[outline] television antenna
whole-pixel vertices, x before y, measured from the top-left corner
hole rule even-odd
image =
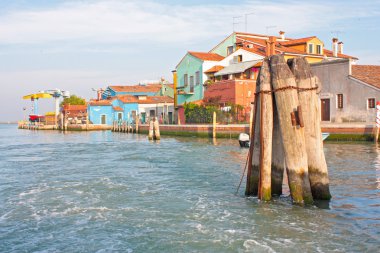
[[[278,27],[273,25],[272,26],[268,26],[264,27],[266,28],[266,35],[268,35],[268,30],[271,29]]]
[[[233,23],[232,21],[233,31],[235,31],[235,25],[239,24],[241,22],[236,22],[236,19],[242,18],[242,16],[234,16],[232,17]]]
[[[254,12],[250,13],[248,13],[244,14],[245,18],[245,32],[247,32],[247,25],[248,27],[247,17],[250,15],[254,15]]]

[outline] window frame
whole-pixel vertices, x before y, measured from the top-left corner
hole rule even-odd
[[[184,74],[184,87],[187,87],[188,85],[188,74]]]
[[[344,98],[343,93],[338,93],[340,94],[336,94],[336,108],[339,109],[343,109],[344,107]]]
[[[367,109],[375,109],[376,107],[376,98],[372,97],[371,98],[367,98]],[[373,100],[373,107],[370,107],[370,100]]]
[[[197,71],[195,74],[195,85],[200,85],[200,71]]]
[[[322,54],[322,45],[318,44],[317,46],[316,44],[316,53],[320,55]]]
[[[229,46],[225,49],[227,50],[227,56],[231,55],[233,52],[233,46]]]
[[[313,54],[314,54],[314,44],[313,43],[309,43],[308,46],[308,53]]]
[[[190,92],[194,92],[194,76],[191,75],[189,78],[190,88]]]

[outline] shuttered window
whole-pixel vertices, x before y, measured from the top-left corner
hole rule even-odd
[[[337,94],[337,107],[338,109],[342,109],[343,107],[343,94]]]
[[[367,102],[368,108],[371,109],[375,108],[375,104],[376,104],[375,102],[375,98],[369,98]]]

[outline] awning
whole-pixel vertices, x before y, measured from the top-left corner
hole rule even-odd
[[[30,99],[48,98],[50,98],[53,96],[47,93],[34,93],[36,94],[32,94],[24,96],[23,95],[23,99],[29,100]]]
[[[257,60],[253,61],[248,61],[244,62],[234,63],[228,66],[214,74],[214,76],[219,76],[231,74],[241,73],[250,68],[263,61],[261,60]]]

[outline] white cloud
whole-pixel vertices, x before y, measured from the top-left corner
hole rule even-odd
[[[360,17],[379,14],[375,11],[366,11],[362,8],[352,8],[352,6],[331,3],[327,4],[319,4],[304,2],[283,2],[273,3],[266,1],[247,1],[240,4],[231,5],[221,4],[190,6],[162,4],[150,1],[130,1],[113,0],[109,1],[92,1],[68,2],[46,9],[13,10],[0,18],[0,41],[5,44],[20,43],[45,43],[87,41],[93,44],[100,43],[132,42],[136,43],[153,42],[196,42],[208,37],[221,36],[230,33],[232,29],[232,16],[252,12],[256,13],[249,17],[249,31],[265,33],[265,27],[269,25],[275,25],[277,30],[281,29],[293,33],[305,33],[328,27],[334,22],[351,17]],[[244,29],[244,25],[240,24],[239,30]],[[244,17],[240,20],[244,23]]]

